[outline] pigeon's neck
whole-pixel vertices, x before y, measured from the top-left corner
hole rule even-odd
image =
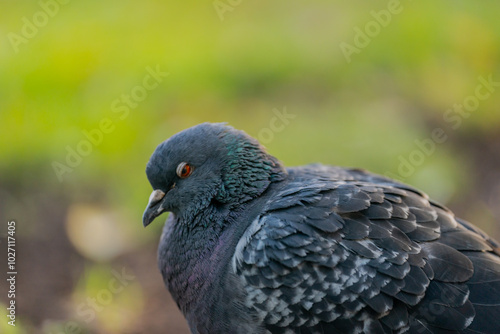
[[[211,206],[195,217],[195,221],[188,222],[176,218],[172,213],[166,224],[161,238],[159,252],[159,265],[166,285],[177,304],[188,320],[190,324],[196,326],[196,322],[209,321],[199,325],[203,328],[212,328],[207,332],[228,332],[215,329],[216,324],[211,322],[219,316],[241,306],[243,298],[243,288],[239,286],[240,282],[231,269],[232,260],[238,243],[251,223],[261,214],[263,207],[276,192],[284,186],[287,182],[273,182],[266,191],[259,198],[241,205],[237,208],[229,209],[231,205]],[[243,328],[243,322],[252,320],[236,317],[237,325]],[[252,316],[243,312],[239,315],[244,318]]]
[[[229,203],[240,204],[246,202],[259,196],[268,188],[271,183],[286,179],[287,172],[278,159],[268,154],[262,146],[256,141],[251,138],[243,137],[245,138],[237,140],[232,136],[226,140],[227,153],[223,171],[222,186],[219,192],[216,196],[216,200],[222,203]]]
[[[209,207],[201,214],[195,217],[196,222],[187,223],[179,219],[174,218],[166,224],[159,249],[159,264],[165,283],[182,312],[186,314],[198,308],[200,303],[204,303],[208,306],[215,303],[213,292],[217,290],[211,284],[219,281],[226,272],[225,268],[229,260],[225,258],[231,254],[230,248],[234,248],[234,229],[239,228],[237,224],[232,224],[227,221],[229,217],[217,212],[217,208]]]

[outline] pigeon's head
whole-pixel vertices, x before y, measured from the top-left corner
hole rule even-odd
[[[260,195],[268,187],[271,182],[281,180],[285,177],[286,172],[277,159],[268,154],[257,141],[243,132],[221,123],[203,123],[178,133],[162,143],[156,148],[147,165],[146,172],[148,179],[154,190],[151,195],[143,217],[144,227],[149,224],[163,212],[172,212],[177,216],[187,220],[191,219],[210,205],[239,205]]]

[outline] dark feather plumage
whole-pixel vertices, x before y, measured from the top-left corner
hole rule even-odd
[[[164,211],[172,211],[163,233],[159,251],[159,266],[168,288],[187,319],[193,333],[490,333],[500,333],[500,260],[498,243],[470,224],[457,218],[447,208],[432,201],[422,192],[392,180],[360,170],[316,165],[285,169],[254,140],[243,133],[221,124],[203,124],[182,132],[160,145],[153,155],[147,169],[148,178],[163,199],[152,201],[145,213],[145,225]],[[180,162],[192,164],[194,171],[187,179],[179,178],[174,172]]]

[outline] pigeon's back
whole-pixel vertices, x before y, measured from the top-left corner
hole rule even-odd
[[[269,333],[500,333],[500,260],[497,243],[469,224],[457,218],[446,208],[429,200],[427,196],[412,188],[363,171],[312,165],[307,167],[288,169],[289,177],[278,186],[269,189],[258,215],[246,229],[237,243],[228,271],[238,280],[224,290],[239,289],[240,307],[239,312],[249,313],[257,331]]]

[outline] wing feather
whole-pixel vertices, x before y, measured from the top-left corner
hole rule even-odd
[[[240,278],[246,293],[245,305],[255,310],[269,333],[291,332],[312,333],[402,333],[406,331],[426,333],[449,333],[456,331],[475,333],[500,333],[500,324],[485,322],[486,315],[500,319],[500,257],[493,252],[498,244],[467,223],[456,219],[448,209],[429,200],[427,196],[408,186],[361,171],[309,167],[290,173],[291,179],[288,185],[269,201],[264,212],[254,221],[238,244],[233,260],[233,270]]]

